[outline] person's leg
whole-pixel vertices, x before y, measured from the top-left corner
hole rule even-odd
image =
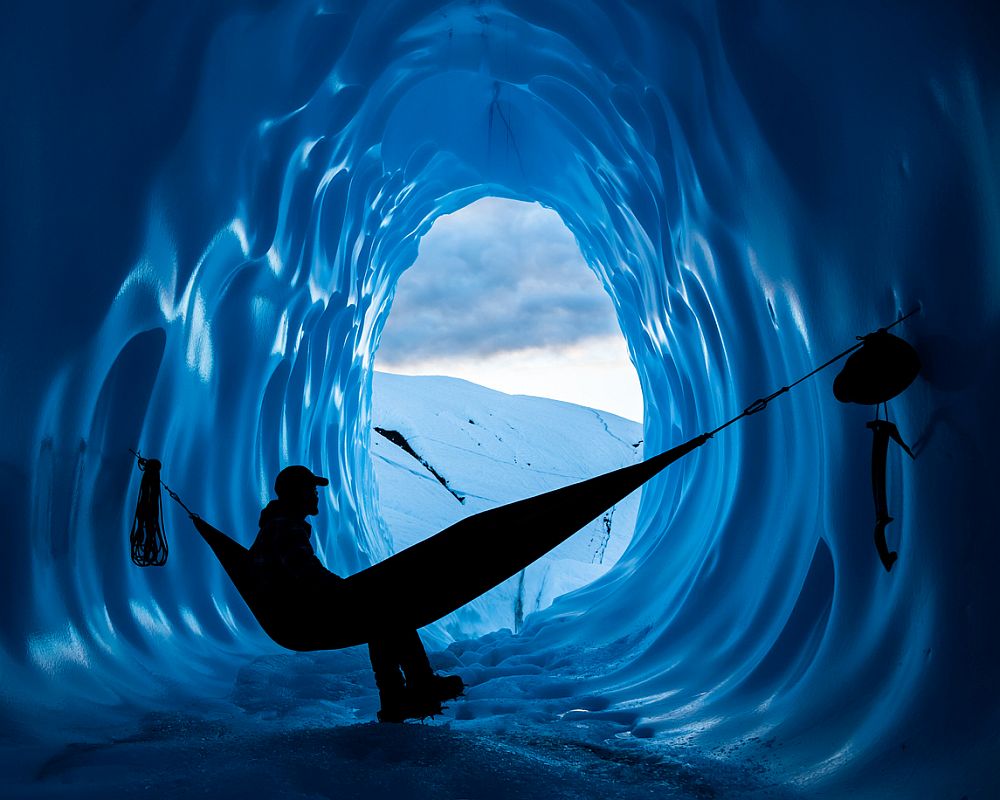
[[[406,678],[407,686],[413,686],[428,681],[434,674],[430,664],[423,644],[416,631],[411,631],[400,632],[393,637],[392,644],[399,664]]]
[[[421,640],[416,631],[400,632],[394,642],[398,649],[399,661],[406,678],[407,689],[415,696],[425,698],[435,702],[444,702],[456,698],[464,693],[465,685],[458,675],[448,675],[442,676],[435,674],[431,667]]]
[[[383,721],[395,721],[441,713],[440,703],[458,697],[464,693],[464,683],[458,675],[438,676],[433,672],[422,643],[416,630],[386,632],[369,643],[369,651],[382,706],[378,717]]]
[[[376,684],[378,688],[383,707],[393,704],[398,704],[403,696],[405,686],[403,674],[401,673],[396,649],[391,638],[381,638],[369,642],[369,653]]]
[[[422,644],[415,631],[385,633],[369,643],[369,652],[381,703],[378,717],[381,722],[402,722],[407,719],[431,716],[442,712],[440,704],[443,697],[439,687],[440,680],[432,671]],[[452,692],[448,699],[461,692]],[[453,677],[461,684],[460,679]]]

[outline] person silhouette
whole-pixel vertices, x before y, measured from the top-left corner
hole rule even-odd
[[[272,578],[275,585],[303,587],[316,601],[301,609],[301,613],[359,614],[365,610],[348,607],[328,608],[330,597],[336,597],[345,580],[327,569],[316,555],[310,542],[312,528],[305,518],[319,514],[319,487],[329,485],[329,479],[316,475],[305,466],[293,465],[282,470],[275,479],[274,490],[277,497],[262,509],[259,520],[259,531],[249,552],[257,569]],[[464,684],[459,676],[434,674],[419,634],[413,629],[384,627],[368,641],[369,654],[380,698],[379,722],[398,722],[440,713],[442,703],[464,694]]]

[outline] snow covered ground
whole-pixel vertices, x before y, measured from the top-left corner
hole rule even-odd
[[[6,780],[0,796],[14,798],[178,798],[191,796],[240,800],[248,798],[403,800],[632,800],[643,798],[683,800],[779,798],[795,797],[759,779],[760,766],[750,760],[738,769],[684,749],[658,750],[641,741],[615,739],[617,727],[611,723],[572,723],[549,727],[529,718],[492,731],[451,724],[380,725],[371,721],[341,725],[313,711],[308,721],[266,720],[244,714],[237,708],[197,706],[164,713],[149,713],[98,741],[77,741],[40,757],[35,752],[3,764]]]
[[[378,702],[365,649],[260,656],[243,666],[225,696],[192,698],[182,689],[156,708],[120,708],[113,719],[70,717],[65,728],[54,718],[45,733],[18,738],[19,730],[7,729],[0,745],[0,798],[85,798],[250,798],[402,800],[634,800],[787,799],[799,797],[770,778],[775,754],[755,741],[743,751],[704,752],[695,746],[643,738],[628,732],[633,720],[627,712],[611,710],[607,699],[587,692],[583,675],[602,669],[592,653],[568,649],[557,662],[514,655],[511,632],[502,631],[477,640],[458,642],[430,655],[435,668],[461,674],[468,684],[467,696],[452,702],[443,715],[422,723],[383,726],[373,721]]]
[[[371,453],[379,490],[379,509],[398,551],[470,515],[641,461],[642,455],[642,425],[605,412],[553,400],[505,394],[454,378],[404,376],[375,372],[373,388],[373,429]],[[550,606],[555,598],[603,575],[621,556],[632,537],[641,490],[634,493],[517,576],[447,618],[429,634],[443,637],[441,642],[481,635],[502,628],[519,631],[526,615]]]

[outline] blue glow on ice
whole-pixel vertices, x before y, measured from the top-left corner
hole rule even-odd
[[[389,553],[374,505],[368,449],[371,369],[396,282],[435,219],[488,195],[539,202],[560,214],[611,297],[643,386],[647,453],[706,430],[919,301],[924,312],[901,330],[923,355],[925,377],[892,405],[893,419],[919,450],[916,462],[890,464],[897,570],[884,575],[872,548],[866,410],[839,406],[824,376],[723,435],[645,488],[634,544],[610,573],[529,620],[523,636],[487,642],[493,664],[528,656],[549,668],[576,652],[573,692],[539,677],[531,691],[575,709],[583,692],[607,702],[583,714],[619,721],[633,735],[712,747],[777,738],[782,779],[808,788],[868,786],[874,797],[928,795],[991,782],[998,724],[995,564],[996,428],[990,423],[1000,382],[992,354],[1000,320],[996,29],[974,2],[906,12],[859,3],[851,12],[772,3],[442,2],[390,0],[378,3],[228,3],[182,17],[169,2],[144,4],[130,17],[75,4],[21,8],[5,32],[3,231],[0,481],[5,533],[0,539],[0,665],[9,714],[36,702],[91,715],[90,696],[153,703],[164,689],[146,689],[149,671],[194,677],[184,691],[207,692],[205,674],[226,676],[253,654],[274,651],[183,516],[170,509],[171,566],[141,572],[130,565],[124,540],[139,483],[127,447],[162,458],[167,481],[208,520],[248,542],[272,475],[291,460],[330,475],[319,544],[331,569],[348,574]]]

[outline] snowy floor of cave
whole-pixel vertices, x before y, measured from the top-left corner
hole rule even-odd
[[[775,765],[760,742],[710,753],[682,743],[631,736],[634,714],[610,707],[604,698],[575,692],[581,665],[576,657],[561,665],[539,665],[523,655],[496,659],[496,637],[511,637],[505,632],[430,654],[436,669],[460,673],[468,686],[467,696],[451,703],[443,715],[419,724],[381,725],[373,721],[379,703],[364,648],[335,652],[260,656],[241,667],[230,690],[217,699],[167,698],[155,708],[118,709],[115,720],[97,724],[85,711],[75,715],[62,712],[46,739],[5,736],[0,748],[0,766],[5,777],[0,796],[26,798],[179,797],[188,794],[222,798],[470,798],[794,798],[773,776]]]

